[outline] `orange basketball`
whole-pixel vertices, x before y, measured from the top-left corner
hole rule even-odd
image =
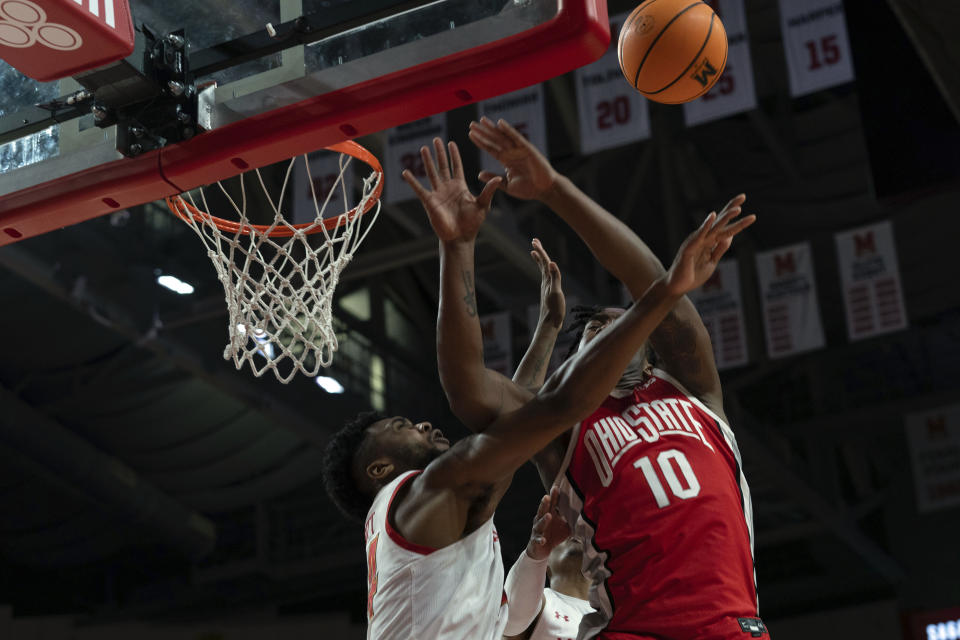
[[[673,104],[688,102],[701,96],[713,86],[725,68],[728,46],[726,33],[723,24],[709,5],[698,0],[646,0],[632,11],[624,23],[619,36],[618,55],[621,68],[628,82],[649,99],[660,103]]]

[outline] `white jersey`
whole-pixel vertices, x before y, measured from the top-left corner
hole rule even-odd
[[[577,638],[580,622],[583,616],[594,611],[587,600],[559,593],[549,588],[544,588],[544,597],[543,608],[529,640],[573,640]]]
[[[411,471],[401,475],[378,492],[368,513],[365,528],[368,579],[367,640],[500,640],[507,618],[506,598],[503,591],[504,573],[498,536],[492,518],[466,537],[439,550],[410,543],[392,526],[388,517],[394,496],[403,484],[416,476],[420,471]]]

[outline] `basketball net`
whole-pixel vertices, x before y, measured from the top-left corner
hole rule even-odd
[[[279,381],[286,384],[298,373],[315,377],[321,367],[329,367],[339,343],[332,325],[332,298],[342,272],[374,224],[379,214],[383,175],[377,158],[355,143],[347,142],[329,148],[340,152],[338,177],[321,202],[318,198],[307,155],[290,159],[278,198],[272,199],[259,169],[240,175],[240,204],[219,181],[217,185],[232,206],[236,222],[210,215],[205,188],[199,188],[199,203],[193,192],[167,198],[169,208],[201,238],[223,286],[229,315],[229,341],[224,350],[224,359],[232,360],[239,371],[246,363],[257,378],[271,370]],[[292,172],[301,162],[308,178],[315,216],[312,221],[297,225],[286,219],[282,206]],[[260,185],[274,214],[270,225],[252,225],[247,216],[247,181]],[[350,206],[344,175],[355,156],[374,168],[364,180],[358,204]],[[334,192],[342,194],[343,202],[331,203]],[[325,216],[328,208],[344,212]]]

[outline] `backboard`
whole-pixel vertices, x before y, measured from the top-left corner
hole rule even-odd
[[[131,157],[117,151],[117,127],[97,127],[90,113],[26,135],[0,147],[0,245],[194,188],[247,170],[535,84],[595,60],[608,48],[609,32],[604,0],[209,0],[131,0],[134,23],[161,34],[183,28],[188,45],[186,50],[200,90],[197,134],[190,139]],[[30,80],[0,62],[0,132],[11,129],[11,117],[21,109],[79,90],[72,78],[49,84]],[[260,57],[250,55],[251,44],[311,31],[321,38]]]

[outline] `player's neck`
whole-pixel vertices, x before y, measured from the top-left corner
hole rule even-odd
[[[550,581],[550,588],[559,593],[584,600],[589,600],[589,595],[590,581],[577,571],[577,574],[569,576],[563,575],[552,575]]]
[[[648,377],[652,374],[652,367],[643,360],[641,363],[637,364],[632,363],[627,367],[616,386],[617,389],[626,390],[631,390],[635,387],[643,382]]]

